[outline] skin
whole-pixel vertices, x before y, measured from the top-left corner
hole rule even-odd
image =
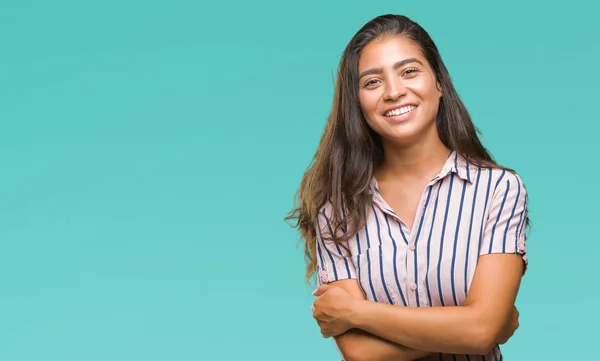
[[[394,36],[371,42],[365,46],[359,60],[359,97],[361,107],[368,125],[383,138],[385,155],[394,155],[394,148],[428,148],[433,146],[439,149],[440,143],[435,122],[442,92],[433,72],[418,46],[404,37]],[[383,115],[386,109],[395,106],[406,104],[416,105],[417,109],[412,112],[413,116],[410,121],[397,123],[391,121]],[[402,163],[408,162],[415,163],[418,159],[403,157],[394,157]]]
[[[410,308],[367,301],[357,279],[340,280],[316,289],[313,315],[324,337],[334,337],[346,360],[412,360],[438,352],[460,354],[487,354],[495,344],[504,344],[518,328],[518,312],[514,306],[523,270],[523,263],[520,256],[512,254],[491,254],[480,257],[465,305],[448,307]],[[450,150],[443,145],[437,132],[436,117],[442,92],[433,72],[418,46],[410,40],[400,36],[390,36],[370,43],[364,48],[359,61],[359,99],[363,114],[369,126],[382,137],[385,158],[376,175],[383,198],[409,227],[413,224],[418,203],[429,180],[437,174],[446,160]],[[392,119],[384,115],[387,109],[406,104],[417,106],[407,117]]]

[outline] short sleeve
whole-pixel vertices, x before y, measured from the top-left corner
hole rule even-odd
[[[505,171],[499,176],[499,180],[490,205],[488,217],[484,227],[481,242],[480,255],[495,253],[513,253],[522,255],[526,268],[528,264],[526,250],[527,252],[525,228],[528,210],[528,196],[522,180],[519,175]]]
[[[317,276],[318,284],[320,285],[339,280],[356,278],[356,268],[347,248],[333,242],[329,237],[333,232],[330,218],[327,213],[328,207],[324,207],[317,218],[316,233],[316,246],[318,271]]]

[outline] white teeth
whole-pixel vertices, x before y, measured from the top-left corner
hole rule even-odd
[[[415,109],[416,107],[417,106],[409,105],[411,106],[407,106],[389,111],[385,113],[385,116],[389,117],[392,116],[396,116],[404,114],[409,112]]]

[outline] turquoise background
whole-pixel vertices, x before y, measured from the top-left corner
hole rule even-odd
[[[503,349],[506,361],[595,359],[599,318],[598,235],[598,97],[600,46],[597,37],[599,4],[592,1],[507,1],[488,4],[479,1],[429,2],[304,1],[300,3],[223,1],[207,4],[202,1],[2,1],[0,10],[0,361],[178,360],[337,360],[338,356],[330,340],[322,339],[310,313],[311,291],[303,282],[304,266],[297,233],[283,221],[303,173],[315,150],[331,104],[333,73],[345,44],[366,21],[381,13],[402,13],[421,23],[437,42],[457,87],[484,136],[483,141],[500,163],[516,169],[523,176],[530,194],[530,213],[533,223],[529,244],[530,267],[518,299],[522,326]]]

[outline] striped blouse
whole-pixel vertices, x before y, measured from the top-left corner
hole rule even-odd
[[[368,205],[367,223],[347,244],[348,252],[342,247],[322,238],[330,232],[331,203],[326,204],[319,214],[317,229],[317,240],[318,280],[319,284],[350,278],[357,279],[368,300],[411,307],[451,306],[464,304],[473,277],[479,255],[494,253],[516,253],[522,255],[526,267],[527,263],[524,225],[527,212],[528,197],[521,178],[516,174],[500,169],[479,168],[467,163],[463,157],[453,151],[439,174],[431,180],[424,191],[417,209],[414,229],[410,230],[394,212],[382,197],[375,179],[371,182],[370,191],[373,196],[373,203]],[[497,345],[487,356],[439,354],[430,356],[427,360],[480,361],[502,361],[501,349]]]

